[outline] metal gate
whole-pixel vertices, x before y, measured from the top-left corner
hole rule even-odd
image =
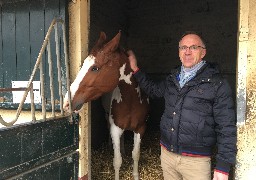
[[[0,123],[8,127],[5,128],[0,128],[0,179],[29,179],[66,180],[77,179],[78,173],[78,126],[77,119],[72,117],[70,112],[65,114],[62,107],[63,105],[63,84],[62,80],[65,79],[68,92],[70,87],[69,76],[69,67],[67,55],[67,49],[66,30],[64,21],[60,19],[54,19],[51,24],[47,33],[30,78],[27,84],[26,88],[0,88],[0,91],[25,91],[16,113],[15,118],[10,122],[6,122],[0,115]],[[36,110],[34,100],[34,95],[33,83],[37,70],[40,70],[40,85],[41,83],[40,93],[42,102],[40,107],[42,115],[42,120],[36,120],[35,114]],[[56,103],[55,88],[53,78],[53,59],[51,53],[51,42],[50,37],[53,31],[55,29],[55,41],[58,81],[58,106]],[[23,109],[23,105],[30,91],[31,109],[31,122],[18,125],[14,125]],[[61,24],[63,35],[63,44],[64,46],[66,77],[62,77],[61,68],[58,29],[58,24]],[[44,61],[45,60],[48,64],[50,100],[46,102],[45,93],[45,72],[43,67]],[[46,117],[47,111],[50,111],[50,116]],[[45,55],[46,58],[41,58]],[[69,95],[69,102],[70,100],[70,93]]]
[[[40,121],[35,123],[25,124],[4,129],[0,129],[0,179],[20,179],[29,180],[27,179],[35,180],[39,179],[52,180],[66,180],[77,179],[78,171],[78,152],[76,151],[78,148],[78,131],[76,123],[70,124],[67,117],[63,117],[47,121]]]

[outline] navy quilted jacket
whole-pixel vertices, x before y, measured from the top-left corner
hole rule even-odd
[[[140,70],[136,73],[134,75],[142,89],[151,97],[164,97],[165,101],[165,109],[160,121],[161,136],[160,143],[168,150],[180,154],[186,154],[206,156],[211,156],[215,147],[217,146],[216,163],[216,169],[228,173],[230,169],[230,166],[235,164],[237,133],[235,112],[231,89],[227,81],[221,77],[219,72],[215,65],[207,63],[197,72],[196,76],[181,88],[179,85],[179,79],[180,67],[173,70],[169,76],[163,81],[159,83],[156,83],[152,81]]]

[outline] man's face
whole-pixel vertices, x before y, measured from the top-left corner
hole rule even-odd
[[[199,63],[206,54],[206,51],[205,46],[197,35],[193,34],[189,34],[185,36],[184,36],[179,43],[179,56],[182,63],[184,67],[189,68],[190,68]]]

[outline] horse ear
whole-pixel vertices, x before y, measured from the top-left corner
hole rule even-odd
[[[119,33],[110,41],[104,46],[104,51],[107,52],[112,52],[116,50],[118,48],[120,39],[121,37],[121,31],[119,31]]]
[[[103,47],[104,42],[105,42],[107,37],[106,36],[105,32],[101,31],[100,34],[99,38],[95,45],[94,46],[91,51],[91,54],[93,54],[99,50],[99,49]]]
[[[106,40],[106,36],[105,32],[101,31],[100,34],[99,38],[97,42],[97,44],[103,44]]]

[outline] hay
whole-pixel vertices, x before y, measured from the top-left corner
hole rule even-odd
[[[161,165],[160,167],[160,153],[159,137],[159,132],[154,133],[150,132],[145,134],[144,138],[142,139],[139,166],[140,180],[163,180]],[[92,152],[92,161],[91,165],[92,171],[92,180],[114,180],[113,155],[113,149],[106,144],[100,149]],[[133,180],[132,171],[133,162],[131,153],[133,145],[133,140],[132,138],[125,141],[125,148],[126,154],[123,158],[123,162],[120,171],[120,180]]]

